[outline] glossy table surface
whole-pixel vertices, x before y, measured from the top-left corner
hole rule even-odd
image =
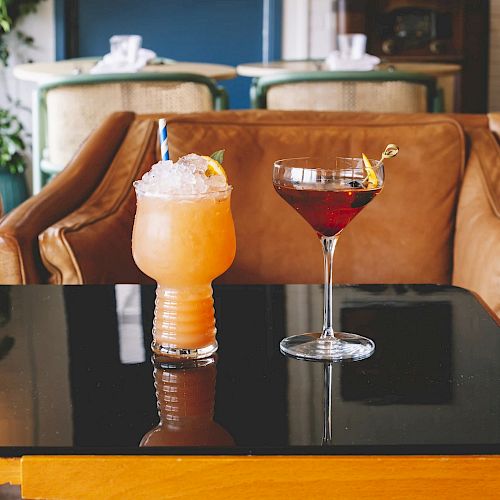
[[[318,285],[214,286],[219,347],[218,356],[193,368],[152,367],[149,349],[155,287],[131,285],[103,286],[0,286],[0,455],[10,457],[38,454],[223,454],[319,454],[437,454],[500,453],[500,327],[470,292],[455,287],[424,285],[376,285],[335,287],[334,311],[337,328],[365,335],[376,341],[376,352],[370,359],[352,363],[327,365],[288,359],[278,352],[281,337],[320,329],[322,318],[322,287]]]

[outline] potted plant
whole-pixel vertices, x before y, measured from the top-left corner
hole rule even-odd
[[[8,108],[0,106],[0,194],[4,212],[9,211],[28,197],[26,181],[24,174],[26,166],[26,135],[23,125],[14,112],[20,108],[20,104],[7,95],[7,102]],[[42,0],[0,0],[0,66],[7,67],[9,63],[9,43],[7,43],[7,35],[14,30],[19,19],[28,14],[36,11],[38,5]],[[13,40],[22,46],[33,46],[34,39],[17,29]],[[5,71],[1,74],[5,79]]]

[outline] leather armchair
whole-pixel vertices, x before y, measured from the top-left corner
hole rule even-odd
[[[457,209],[454,249],[454,266],[452,280],[453,284],[476,292],[500,318],[500,148],[497,135],[500,130],[500,113],[488,115],[485,125],[464,121],[465,129],[470,142],[470,151]]]
[[[500,150],[492,132],[500,121],[496,116],[420,114],[411,115],[320,112],[229,111],[225,112],[167,116],[171,158],[194,151],[205,155],[222,148],[226,149],[225,167],[234,189],[232,204],[236,227],[238,251],[234,265],[219,280],[224,283],[318,283],[322,281],[322,258],[314,233],[304,221],[274,193],[271,181],[272,162],[277,158],[339,152],[377,155],[389,141],[398,143],[402,152],[387,165],[385,191],[345,229],[338,246],[334,272],[335,281],[342,283],[437,283],[458,285],[477,292],[495,313],[500,313],[500,218]],[[53,208],[55,198],[32,197],[30,209],[50,213],[45,222],[40,221],[29,233],[28,246],[19,237],[17,247],[8,247],[4,240],[5,220],[0,223],[0,256],[7,252],[10,260],[1,269],[0,282],[12,282],[17,275],[20,282],[81,283],[144,283],[152,282],[137,269],[131,255],[130,242],[135,204],[132,182],[143,174],[159,157],[155,116],[136,116],[132,123],[127,122],[115,153],[95,188],[73,196],[72,207],[56,213]],[[37,265],[37,272],[25,275],[8,271],[15,261]],[[12,212],[19,228],[24,227],[19,214],[26,209],[24,205]],[[96,131],[88,141],[107,142],[107,137]],[[45,189],[59,181],[58,188],[64,192],[62,174]],[[72,162],[85,162],[78,154]],[[34,239],[37,230],[39,235],[39,246]]]
[[[65,170],[39,194],[30,198],[0,220],[0,282],[4,284],[26,284],[47,282],[48,272],[41,262],[38,241],[38,236],[48,227],[72,212],[82,204],[99,184],[117,151],[135,115],[129,112],[120,112],[111,116],[100,125],[80,148]]]

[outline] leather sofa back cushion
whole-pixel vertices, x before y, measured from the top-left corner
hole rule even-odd
[[[388,142],[398,143],[401,151],[398,157],[387,162],[385,188],[344,231],[338,245],[334,268],[334,281],[357,283],[451,283],[452,249],[456,204],[464,167],[464,139],[461,127],[452,119],[427,115],[394,115],[265,111],[227,111],[229,112],[168,116],[168,134],[171,159],[192,152],[209,154],[218,149],[226,149],[224,165],[233,186],[232,208],[237,232],[237,254],[233,266],[218,281],[228,283],[320,283],[323,279],[321,249],[315,233],[301,217],[275,193],[271,180],[273,163],[275,159],[311,155],[359,155],[363,152],[376,158]],[[46,233],[40,244],[49,248],[54,272],[53,281],[97,283],[108,282],[148,282],[134,265],[131,257],[130,242],[135,202],[131,181],[141,176],[159,154],[156,145],[156,125],[153,118],[139,117],[131,129],[98,191],[74,214]]]
[[[335,256],[334,275],[335,282],[350,283],[451,283],[453,237],[456,205],[465,163],[464,138],[461,127],[451,119],[426,115],[373,115],[365,114],[255,111],[183,116],[174,117],[169,124],[169,143],[173,158],[192,151],[207,154],[219,149],[226,149],[224,165],[231,183],[234,187],[232,204],[237,236],[237,254],[234,264],[219,281],[230,283],[252,283],[321,282],[323,277],[321,248],[315,233],[303,219],[275,193],[271,180],[274,159],[315,155],[359,156],[363,151],[370,157],[378,157],[388,142],[400,145],[400,155],[386,164],[386,181],[382,193],[365,208],[342,233]]]

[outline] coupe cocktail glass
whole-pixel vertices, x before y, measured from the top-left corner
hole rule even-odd
[[[343,158],[325,159],[306,157],[279,160],[274,163],[273,184],[279,195],[296,210],[312,226],[319,236],[324,254],[325,277],[324,294],[324,314],[323,329],[321,333],[308,333],[285,338],[280,343],[281,351],[285,354],[301,359],[328,361],[360,360],[370,356],[375,348],[373,341],[355,334],[334,331],[332,311],[333,277],[332,273],[334,252],[340,234],[350,221],[381,191],[385,179],[382,161],[370,160],[373,167],[371,182],[367,180],[367,173],[361,158]],[[378,179],[374,183],[373,175]]]
[[[230,207],[231,185],[221,191],[190,195],[157,195],[144,192],[136,181],[137,206],[132,239],[132,251],[135,262],[144,273],[157,281],[152,349],[156,354],[176,360],[205,358],[217,350],[216,333],[211,282],[229,268],[234,258],[236,247],[234,226]]]

